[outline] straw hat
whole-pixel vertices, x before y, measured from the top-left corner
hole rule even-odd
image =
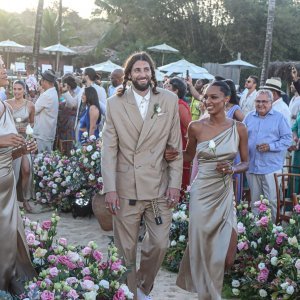
[[[259,89],[263,89],[274,90],[279,92],[283,92],[281,90],[282,85],[281,80],[280,80],[276,78],[273,77],[269,79],[268,78],[264,86],[260,86]]]

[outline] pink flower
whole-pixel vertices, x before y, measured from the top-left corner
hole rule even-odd
[[[123,289],[118,289],[118,290],[113,297],[113,300],[126,300],[126,297]]]
[[[117,261],[112,263],[111,266],[111,270],[114,271],[119,271],[122,263],[122,261],[120,260]]]
[[[268,278],[269,270],[267,268],[263,268],[265,269],[260,270],[260,272],[257,278],[258,281],[261,282],[266,282]]]
[[[258,208],[259,210],[259,212],[263,212],[267,211],[267,206],[263,203],[261,203]]]
[[[49,230],[50,229],[52,224],[51,220],[45,220],[47,221],[43,221],[42,224],[42,229],[45,230]]]
[[[73,300],[74,299],[78,299],[79,297],[79,296],[76,291],[77,290],[72,289],[68,292],[67,297]]]
[[[48,258],[48,260],[51,264],[55,264],[57,261],[57,257],[54,255],[50,255]]]
[[[54,293],[51,292],[46,290],[47,291],[43,291],[40,297],[41,297],[41,300],[52,300],[56,299],[54,297]]]
[[[102,270],[106,270],[108,267],[108,263],[104,262],[100,264],[98,268]]]
[[[86,267],[80,272],[84,275],[90,275],[90,273],[91,273],[89,268],[87,267]]]
[[[58,243],[59,244],[62,246],[66,247],[67,245],[67,240],[64,238],[59,238]]]
[[[239,222],[237,225],[237,229],[239,234],[244,233],[246,229],[245,228],[243,224],[244,223]]]
[[[83,280],[85,281],[81,282],[81,287],[85,290],[92,291],[94,288],[94,282],[90,280]]]
[[[276,239],[276,243],[279,244],[281,244],[283,240],[284,239],[280,236],[279,235]]]
[[[35,243],[35,235],[31,233],[29,233],[26,237],[27,244],[30,246],[34,245]]]
[[[295,264],[296,269],[299,271],[300,269],[300,259],[297,259],[297,260]]]
[[[257,226],[261,226],[265,227],[267,226],[269,222],[269,218],[267,216],[263,216],[257,223],[256,221]]]
[[[57,276],[59,272],[57,268],[55,267],[51,268],[50,267],[49,273],[51,277],[53,277]]]
[[[74,277],[70,277],[66,279],[67,284],[70,285],[74,284],[78,282],[77,278]]]
[[[247,250],[248,249],[248,245],[247,241],[243,241],[245,242],[239,242],[237,246],[239,251],[243,250]]]
[[[101,261],[103,257],[102,253],[100,251],[96,250],[93,252],[93,256],[96,261]]]
[[[91,254],[92,250],[90,247],[86,247],[82,250],[83,256],[87,256]]]
[[[300,204],[298,204],[294,206],[294,210],[298,213],[300,214]]]

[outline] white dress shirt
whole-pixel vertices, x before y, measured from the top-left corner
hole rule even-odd
[[[284,99],[280,98],[271,104],[274,110],[278,111],[283,114],[288,121],[288,122],[291,126],[291,113],[288,106],[287,105],[283,100]]]
[[[245,116],[251,111],[255,110],[255,100],[257,93],[257,91],[255,90],[249,95],[248,96],[248,92],[242,94],[241,97],[239,104]]]
[[[289,104],[289,108],[291,113],[291,125],[293,126],[296,120],[296,118],[298,114],[300,111],[300,96],[294,96],[291,100]]]
[[[139,109],[141,115],[144,121],[146,117],[149,105],[150,97],[150,88],[147,94],[144,97],[135,92],[134,88],[133,91],[137,105]]]
[[[104,88],[94,83],[91,86],[95,88],[96,89],[99,100],[99,101],[101,112],[101,113],[104,117],[106,113],[106,107],[107,97],[106,92]]]

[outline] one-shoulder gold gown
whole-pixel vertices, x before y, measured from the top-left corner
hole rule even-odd
[[[239,137],[235,121],[232,126],[218,135],[213,139],[216,145],[216,156],[208,146],[209,141],[200,142],[197,146],[197,150],[199,165],[199,170],[197,176],[192,185],[190,192],[190,212],[189,241],[180,268],[176,284],[185,290],[198,293],[199,300],[220,300],[223,283],[225,261],[232,233],[232,229],[236,230],[236,218],[233,199],[234,195],[233,190],[232,179],[230,175],[224,176],[216,171],[216,162],[226,160],[233,162],[238,151],[239,141]]]
[[[0,148],[0,290],[8,290],[19,295],[23,288],[23,284],[26,279],[31,279],[34,274],[34,270],[31,264],[25,238],[24,229],[17,202],[15,179],[12,166],[12,150],[11,146],[6,148]],[[5,106],[5,111],[0,118],[0,137],[7,134],[13,133],[17,133],[12,116],[7,106]]]

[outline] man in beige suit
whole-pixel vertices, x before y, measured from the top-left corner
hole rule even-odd
[[[113,215],[114,232],[115,242],[130,271],[127,277],[127,284],[138,300],[151,299],[149,295],[168,246],[169,232],[172,216],[170,208],[174,207],[179,201],[182,171],[182,156],[180,155],[176,161],[166,162],[164,158],[164,152],[166,148],[181,149],[181,137],[178,111],[177,96],[169,91],[157,88],[153,61],[146,52],[134,53],[126,62],[124,74],[123,89],[119,90],[118,94],[108,99],[106,121],[103,132],[102,171],[104,185],[105,201],[108,209]],[[140,269],[136,272],[136,254],[140,220],[143,215],[147,230],[142,245]],[[128,81],[132,83],[131,87],[126,89]]]

